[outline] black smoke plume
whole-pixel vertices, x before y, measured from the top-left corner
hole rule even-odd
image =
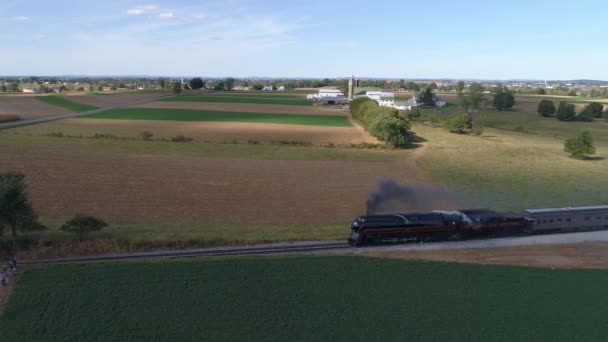
[[[439,210],[452,210],[468,206],[471,202],[466,199],[466,196],[457,190],[449,189],[441,187],[423,186],[416,186],[400,184],[391,179],[387,179],[378,181],[378,186],[376,190],[368,195],[367,204],[367,214],[396,213]]]

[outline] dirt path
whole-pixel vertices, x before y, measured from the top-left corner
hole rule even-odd
[[[422,251],[405,251],[377,252],[369,253],[368,256],[416,260],[439,261],[465,263],[481,264],[504,265],[527,266],[557,268],[575,268],[608,269],[608,242],[586,242],[588,243],[522,246],[479,249],[461,249]]]

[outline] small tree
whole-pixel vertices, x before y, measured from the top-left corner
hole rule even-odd
[[[15,250],[18,231],[35,230],[44,229],[44,226],[37,222],[37,216],[26,195],[25,191],[26,187],[25,182],[25,177],[22,173],[10,172],[0,173],[0,236],[2,236],[6,225],[10,228],[12,233],[13,247]]]
[[[430,123],[432,127],[436,127],[439,126],[440,122],[440,120],[438,116],[436,115],[431,115],[429,119]]]
[[[434,107],[435,103],[432,90],[429,86],[420,94],[420,101],[421,106],[430,107]]]
[[[473,123],[472,118],[468,113],[463,115],[457,116],[451,119],[446,122],[444,127],[449,131],[453,133],[463,134],[467,134],[471,132],[473,127]]]
[[[225,89],[229,91],[233,89],[234,88],[235,80],[234,78],[226,78],[224,81]]]
[[[108,224],[102,220],[96,218],[92,216],[78,214],[72,219],[64,223],[60,228],[61,230],[74,233],[78,235],[79,241],[82,241],[85,234],[94,231],[98,231],[108,226]]]
[[[592,102],[586,106],[580,114],[581,115],[588,117],[595,118],[601,118],[603,114],[603,112],[604,106],[601,104],[596,102]]]
[[[173,93],[177,95],[181,93],[182,91],[182,86],[180,82],[173,82],[172,89]]]
[[[494,95],[493,102],[492,102],[495,109],[499,111],[503,111],[507,109],[511,109],[515,103],[515,98],[513,94],[505,87],[500,87]]]
[[[394,148],[406,146],[409,141],[408,132],[410,127],[408,121],[398,116],[398,115],[385,112],[378,115],[371,124],[370,128],[370,132],[380,140],[387,143],[390,146]]]
[[[575,119],[576,115],[575,106],[564,101],[560,101],[557,111],[557,116],[558,120],[563,121],[572,121]]]
[[[216,82],[214,86],[214,90],[219,91],[221,91],[225,89],[225,82],[220,80],[221,81]]]
[[[537,109],[537,113],[544,117],[550,117],[554,115],[556,111],[555,105],[554,105],[553,101],[544,99],[539,104]]]
[[[190,87],[193,90],[197,90],[202,88],[205,86],[205,82],[200,78],[194,78],[189,81]]]
[[[255,83],[252,87],[254,90],[259,91],[263,89],[263,85],[259,83]]]
[[[592,136],[589,131],[583,131],[578,137],[566,140],[564,148],[565,152],[571,153],[571,157],[578,159],[585,159],[587,155],[591,154],[595,154],[595,149]]]

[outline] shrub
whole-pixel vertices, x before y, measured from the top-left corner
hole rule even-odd
[[[190,142],[194,139],[181,135],[176,135],[178,136],[171,137],[170,140],[172,142],[176,142],[183,143]]]
[[[94,231],[98,231],[108,226],[108,224],[102,220],[96,218],[92,216],[78,214],[72,219],[64,223],[60,228],[61,230],[74,233],[78,235],[79,240],[82,241],[83,237],[86,233]]]
[[[473,126],[472,117],[468,114],[462,114],[464,115],[457,116],[449,120],[444,124],[444,128],[453,133],[464,134],[469,134],[472,130]]]
[[[110,134],[105,134],[95,133],[92,137],[92,138],[97,139],[110,139],[114,140],[118,139],[118,136]]]
[[[513,130],[517,132],[527,133],[528,132],[524,124],[523,123],[519,123],[521,124],[516,125]]]
[[[566,140],[564,147],[564,151],[570,153],[572,158],[581,159],[585,159],[587,155],[595,153],[595,148],[593,144],[593,139],[591,133],[588,131],[582,131],[578,137]]]
[[[141,140],[148,141],[152,139],[153,135],[153,133],[148,131],[141,131],[139,135],[141,139]]]
[[[554,115],[556,111],[555,105],[554,105],[553,101],[549,100],[542,100],[539,104],[537,109],[537,113],[544,117],[550,117]]]

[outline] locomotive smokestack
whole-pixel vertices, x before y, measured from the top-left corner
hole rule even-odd
[[[414,211],[430,211],[436,209],[455,209],[460,206],[466,206],[469,201],[465,201],[465,196],[458,191],[440,187],[422,186],[414,186],[399,184],[395,181],[391,179],[379,180],[377,189],[369,194],[367,200],[367,215],[379,213]]]

